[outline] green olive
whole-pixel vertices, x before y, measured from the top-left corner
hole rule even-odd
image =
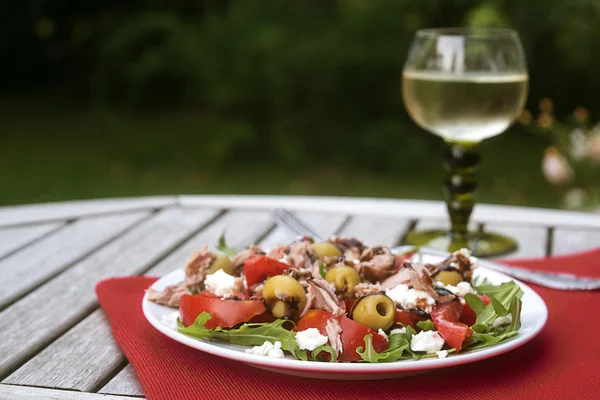
[[[374,294],[366,295],[357,300],[352,310],[351,317],[353,320],[366,326],[375,331],[380,329],[387,330],[393,325],[396,315],[396,308],[393,301],[390,298],[383,294],[378,293]]]
[[[234,271],[233,265],[230,259],[226,255],[218,254],[208,270],[208,274],[211,274],[221,269],[228,274],[233,275]]]
[[[337,266],[332,268],[326,273],[325,278],[327,281],[334,284],[337,292],[340,294],[348,295],[349,296],[354,294],[354,289],[357,284],[360,283],[360,278],[358,272],[353,268],[349,266]]]
[[[289,318],[296,319],[304,308],[307,302],[307,298],[304,289],[298,281],[291,276],[283,275],[277,275],[270,278],[265,282],[262,293],[265,304],[267,308],[275,318]]]
[[[455,286],[464,280],[462,276],[457,270],[443,270],[434,275],[433,278],[434,281],[440,281],[446,285],[451,285]]]
[[[330,258],[342,256],[342,252],[336,246],[331,243],[327,242],[318,242],[311,245],[311,246],[316,253],[319,259],[323,259],[325,256]]]

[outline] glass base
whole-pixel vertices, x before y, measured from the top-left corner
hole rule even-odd
[[[481,257],[489,257],[503,255],[513,252],[517,249],[517,243],[509,237],[498,234],[485,232],[469,232],[468,243],[460,242],[452,242],[449,231],[443,230],[427,230],[423,231],[410,231],[404,241],[405,244],[427,247],[444,251],[452,252],[464,247],[470,248],[474,256]]]

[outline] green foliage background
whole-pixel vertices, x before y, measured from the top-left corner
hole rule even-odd
[[[401,97],[401,70],[415,29],[458,25],[512,27],[520,33],[530,65],[530,106],[546,95],[554,100],[559,117],[581,104],[594,112],[600,110],[600,2],[592,0],[471,1],[467,0],[305,0],[301,1],[261,0],[149,0],[84,2],[72,0],[24,0],[0,4],[1,53],[0,80],[3,90],[4,130],[0,135],[4,172],[0,174],[9,186],[24,189],[1,197],[4,203],[78,197],[176,191],[247,191],[248,186],[224,187],[209,184],[261,164],[262,170],[295,178],[310,171],[335,170],[340,179],[367,171],[373,176],[394,176],[399,185],[408,186],[439,166],[440,139],[418,131],[405,113]],[[483,175],[497,179],[484,185],[498,187],[503,196],[486,198],[495,202],[511,202],[504,187],[519,187],[517,175],[525,172],[538,187],[545,185],[539,174],[540,149],[546,145],[543,138],[525,139],[518,127],[502,139],[493,139],[507,151],[523,154],[521,165],[508,170],[499,164]],[[159,170],[164,177],[150,189],[131,183],[129,190],[116,190],[107,183],[119,181],[110,171],[129,170],[133,176]],[[543,197],[523,186],[525,198],[516,203],[552,205],[557,196],[546,187]],[[58,186],[32,184],[51,165],[58,165],[50,176]],[[301,188],[263,188],[267,192],[330,193],[326,190]],[[62,155],[42,161],[47,154],[34,158],[25,150],[38,147]],[[103,190],[72,190],[76,185],[85,188],[89,178],[108,186]],[[182,176],[206,177],[183,185],[164,184]],[[368,189],[357,194],[398,195],[394,192]],[[61,182],[72,168],[80,168],[82,175]],[[30,178],[15,179],[15,170]],[[51,195],[37,194],[36,188]],[[494,159],[489,151],[484,159]]]

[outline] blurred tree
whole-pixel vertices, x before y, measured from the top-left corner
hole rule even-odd
[[[289,168],[302,168],[308,163],[327,162],[390,171],[417,171],[419,162],[438,141],[430,135],[406,134],[414,129],[403,108],[400,92],[402,66],[414,31],[423,27],[459,25],[509,27],[519,30],[527,53],[531,77],[530,104],[545,96],[553,97],[559,115],[583,103],[593,114],[600,110],[600,74],[596,73],[600,60],[600,2],[593,0],[562,1],[558,0],[501,1],[437,0],[418,2],[410,0],[306,0],[292,3],[275,0],[148,0],[83,2],[72,0],[20,0],[0,4],[0,51],[4,61],[0,66],[0,84],[21,91],[27,86],[51,85],[89,97],[97,107],[128,113],[180,112],[196,117],[198,133],[208,141],[201,158],[211,159],[215,147],[244,161],[260,150],[261,157]],[[391,147],[401,156],[389,156]]]

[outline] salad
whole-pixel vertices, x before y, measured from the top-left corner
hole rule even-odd
[[[461,353],[493,345],[516,336],[520,327],[522,289],[512,281],[493,286],[484,280],[473,281],[473,271],[477,266],[477,259],[463,248],[437,264],[422,263],[418,248],[397,255],[385,246],[367,246],[357,239],[333,236],[326,242],[314,242],[310,237],[303,237],[288,245],[276,247],[266,251],[255,245],[239,252],[228,247],[222,235],[215,253],[206,247],[194,253],[184,268],[185,276],[183,282],[158,291],[151,288],[146,292],[148,300],[178,309],[162,322],[182,333],[198,339],[227,341],[233,344],[250,346],[245,352],[269,357],[282,358],[287,354],[304,361],[359,362],[375,363],[434,357],[444,358],[453,353]]]

